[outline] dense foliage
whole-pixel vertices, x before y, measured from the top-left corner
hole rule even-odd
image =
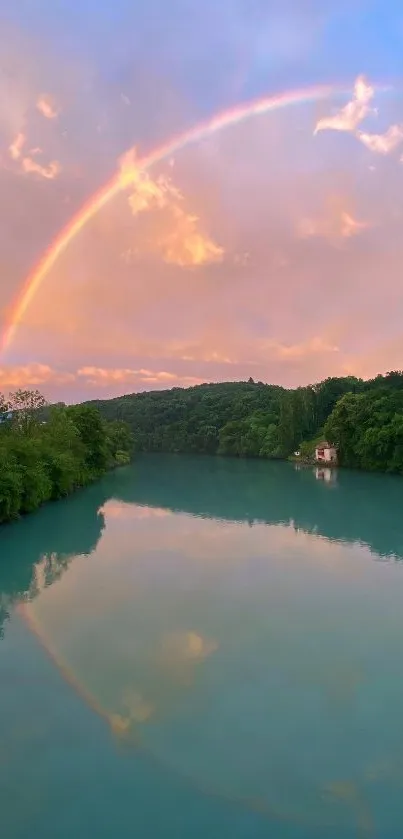
[[[45,501],[60,498],[93,481],[113,466],[129,462],[133,441],[138,451],[206,453],[241,457],[286,458],[298,449],[307,459],[312,452],[315,440],[324,436],[337,446],[340,465],[352,467],[403,473],[403,372],[398,371],[366,381],[352,377],[329,378],[318,384],[291,390],[254,381],[202,385],[186,389],[142,393],[69,407],[60,404],[51,408],[37,391],[18,391],[6,399],[0,395],[0,523],[36,509]]]
[[[113,466],[129,462],[133,441],[130,429],[126,424],[118,421],[107,423],[95,406],[54,407],[47,411],[47,419],[43,420],[45,401],[38,391],[20,391],[10,395],[7,401],[0,394],[0,523],[11,520],[21,514],[33,511],[46,501],[66,496],[77,488],[93,481]]]
[[[397,388],[386,382],[378,382],[378,386],[358,394],[348,393],[339,400],[325,425],[325,434],[337,442],[339,450],[339,458],[342,465],[370,470],[377,470],[403,473],[403,375]]]
[[[253,381],[202,385],[185,389],[175,388],[168,391],[145,392],[93,403],[107,420],[123,420],[130,426],[135,437],[136,448],[141,451],[187,452],[270,458],[286,458],[298,449],[308,457],[314,446],[314,441],[324,436],[338,446],[340,462],[345,465],[368,469],[403,472],[403,372],[395,372],[367,381],[350,376],[327,379],[317,384],[290,390]]]

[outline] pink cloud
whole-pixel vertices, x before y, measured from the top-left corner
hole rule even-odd
[[[11,158],[15,161],[19,160],[21,156],[22,150],[26,142],[26,137],[23,132],[19,132],[14,139],[9,147],[9,153]]]
[[[316,335],[303,342],[295,344],[285,344],[275,341],[271,341],[263,342],[262,347],[263,351],[281,360],[288,361],[303,360],[310,359],[314,356],[321,355],[321,356],[340,352],[339,347],[331,343],[322,336]]]
[[[41,147],[35,147],[23,155],[23,150],[27,143],[27,136],[25,132],[20,131],[16,136],[8,148],[8,152],[11,159],[17,166],[16,171],[27,174],[36,174],[46,179],[51,180],[55,179],[60,174],[61,168],[59,161],[53,161],[46,165],[41,165],[34,157],[42,153]]]
[[[334,115],[329,117],[324,117],[318,120],[315,127],[314,134],[324,130],[331,130],[338,131],[353,132],[364,119],[370,111],[369,104],[373,97],[375,92],[373,87],[367,83],[364,77],[360,75],[355,82],[353,98],[347,105]]]
[[[297,233],[300,238],[309,238],[322,237],[331,241],[346,239],[356,236],[362,231],[370,227],[369,223],[355,219],[351,213],[346,210],[341,210],[326,216],[324,213],[316,218],[308,217],[301,219],[297,226]]]
[[[132,186],[129,204],[133,216],[147,212],[152,212],[154,224],[149,227],[148,236],[140,248],[132,248],[124,252],[124,258],[129,261],[149,250],[160,254],[166,263],[182,267],[189,266],[199,266],[213,262],[221,262],[224,255],[223,248],[216,243],[203,231],[199,217],[186,208],[183,194],[173,183],[171,178],[161,174],[154,180],[148,172],[139,170],[134,151],[122,158],[120,175],[122,186]]]
[[[398,147],[403,141],[403,125],[391,125],[384,134],[370,134],[362,132],[358,132],[357,135],[358,139],[370,150],[376,153],[386,155],[390,153]]]
[[[23,158],[21,166],[23,172],[27,174],[36,174],[48,180],[53,180],[61,173],[61,164],[57,161],[53,161],[46,165],[42,165],[28,156]]]
[[[32,363],[25,365],[0,367],[0,387],[6,390],[14,388],[27,387],[43,387],[47,393],[56,387],[76,385],[80,386],[104,388],[113,388],[117,386],[124,389],[128,387],[134,388],[147,389],[151,387],[168,388],[177,385],[188,386],[201,383],[202,379],[188,375],[183,375],[163,370],[159,370],[120,368],[101,368],[93,366],[85,366],[73,371],[64,370],[39,363]]]
[[[134,370],[129,368],[117,369],[112,369],[87,366],[77,370],[77,377],[85,379],[87,384],[94,386],[108,387],[112,385],[146,385],[155,384],[162,385],[169,387],[176,383],[180,382],[184,385],[198,384],[201,380],[192,376],[180,376],[179,374],[165,371],[156,371],[145,369]]]
[[[51,120],[56,119],[59,114],[59,110],[55,104],[49,96],[44,94],[38,98],[36,105],[37,109],[46,119]]]
[[[387,165],[370,174],[356,165],[361,146],[346,151],[343,143],[321,144],[320,156],[311,131],[318,105],[259,117],[176,154],[174,170],[168,163],[155,167],[138,183],[127,180],[127,191],[102,210],[61,256],[35,295],[7,357],[25,369],[35,357],[54,370],[42,388],[66,400],[219,380],[254,378],[291,386],[346,372],[348,365],[363,364],[377,334],[379,345],[367,369],[379,359],[379,370],[394,357],[383,355],[382,343],[400,333],[402,233],[400,184]],[[81,164],[81,178],[69,178],[70,171],[55,137],[51,157],[42,136],[30,136],[30,143],[45,150],[45,160],[63,159],[63,175],[47,190],[41,176],[12,177],[16,164],[1,172],[0,231],[3,285],[0,289],[0,305],[6,307],[16,298],[30,267],[91,190],[102,183],[103,170],[92,169],[92,180],[86,180],[91,163],[82,160],[80,148],[74,161]],[[192,232],[173,211],[178,204],[190,218],[198,217],[193,229],[223,249],[225,259],[205,259],[195,271],[196,239],[183,260],[179,248]],[[399,126],[403,116],[397,104],[390,103],[389,120]],[[41,130],[54,134],[56,125],[34,115]],[[136,112],[136,90],[129,90],[132,108],[119,107],[122,114]],[[102,165],[113,171],[114,156],[99,156]],[[56,384],[62,375],[71,377],[63,384]],[[169,258],[172,235],[175,258]]]
[[[5,388],[36,387],[36,386],[52,384],[63,385],[70,385],[75,379],[75,375],[67,372],[58,371],[45,364],[35,363],[18,366],[0,366],[0,387]]]

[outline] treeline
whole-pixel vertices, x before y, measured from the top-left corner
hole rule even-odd
[[[403,472],[403,372],[397,371],[366,381],[351,376],[328,378],[320,383],[291,390],[254,381],[206,384],[185,389],[175,388],[168,391],[148,392],[88,403],[97,407],[106,419],[126,421],[134,432],[136,450],[148,452],[182,452],[285,459],[298,449],[308,458],[312,452],[316,438],[325,437],[338,446],[340,464],[374,470]]]
[[[129,426],[118,420],[107,422],[94,405],[60,406],[48,408],[42,395],[37,391],[26,391],[20,390],[9,395],[7,400],[0,393],[0,524],[36,509],[46,501],[58,499],[97,479],[109,469],[129,462],[133,446],[133,436]]]

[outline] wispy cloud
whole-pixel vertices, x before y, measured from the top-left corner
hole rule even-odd
[[[333,116],[321,118],[317,123],[314,130],[314,135],[323,130],[330,130],[350,132],[364,145],[371,151],[378,154],[387,155],[396,149],[403,141],[403,124],[393,124],[383,133],[369,133],[358,130],[358,127],[372,110],[370,104],[375,92],[373,87],[365,80],[364,76],[359,76],[355,83],[353,99],[340,111]]]
[[[270,356],[275,357],[284,361],[298,361],[318,355],[325,355],[339,352],[339,347],[320,336],[315,336],[305,341],[294,344],[287,344],[271,340],[262,342],[261,349]]]
[[[190,362],[203,362],[209,364],[218,364],[231,365],[237,363],[237,360],[230,357],[226,354],[213,349],[206,349],[202,343],[198,344],[183,344],[175,343],[169,343],[163,348],[164,355],[183,361]]]
[[[40,163],[33,157],[43,153],[41,148],[37,147],[30,149],[24,153],[24,149],[27,145],[27,135],[23,131],[19,131],[9,146],[8,153],[11,160],[16,166],[16,172],[27,174],[36,174],[45,179],[52,180],[56,178],[61,172],[61,166],[59,162],[54,160],[45,165]]]
[[[38,98],[36,105],[38,111],[47,119],[51,120],[56,119],[60,112],[58,108],[52,100],[49,95],[43,94]]]
[[[139,388],[146,388],[155,386],[167,388],[180,385],[187,386],[198,384],[202,382],[200,378],[163,370],[120,368],[104,368],[93,366],[84,366],[74,371],[55,368],[41,363],[32,363],[27,365],[13,366],[14,365],[0,367],[0,388],[4,390],[21,387],[40,387],[78,384],[93,387],[112,388],[118,386],[121,390],[126,387]]]
[[[403,141],[403,125],[394,124],[390,126],[384,134],[371,134],[362,132],[358,132],[356,136],[368,149],[376,153],[386,155],[395,150]]]
[[[48,384],[67,384],[72,383],[75,379],[75,375],[68,372],[55,370],[50,366],[38,363],[30,363],[32,364],[17,366],[4,366],[0,367],[0,388],[6,388],[38,386]]]
[[[344,134],[311,137],[318,116],[331,116],[354,95],[346,96],[312,117],[311,104],[297,111],[290,108],[254,119],[177,154],[174,168],[165,163],[139,174],[137,165],[123,167],[127,190],[99,214],[54,266],[25,313],[6,359],[20,365],[38,359],[54,368],[54,378],[68,374],[70,385],[53,385],[52,374],[30,369],[23,373],[50,397],[56,393],[67,400],[168,387],[200,381],[253,378],[293,385],[340,373],[347,353],[353,357],[373,342],[374,333],[398,331],[399,268],[402,256],[399,182],[381,154],[368,150],[356,134],[356,149]],[[57,231],[116,162],[115,126],[127,133],[134,128],[144,148],[154,129],[155,106],[140,114],[136,85],[126,86],[133,107],[124,107],[115,86],[113,111],[105,98],[105,117],[110,129],[104,148],[100,138],[93,142],[97,120],[88,126],[84,84],[68,96],[52,77],[58,101],[72,104],[63,116],[63,138],[57,119],[47,119],[35,109],[39,92],[49,90],[43,76],[29,85],[24,123],[19,111],[13,123],[2,124],[3,160],[9,171],[1,173],[3,198],[2,253],[4,281],[0,303],[15,300],[40,248],[46,248]],[[379,101],[388,112],[387,121],[374,121],[371,115],[353,131],[383,133],[390,124],[402,124],[401,100],[390,95]],[[343,334],[321,334],[330,319],[343,325]],[[205,240],[226,254],[206,261]],[[51,161],[63,162],[63,176],[52,182]],[[158,120],[167,137],[176,116]],[[16,142],[16,159],[7,150],[21,133],[27,140]],[[337,191],[338,205],[328,207],[328,197]],[[99,151],[91,171],[90,148]],[[367,171],[368,162],[377,164],[375,176]],[[129,251],[130,266],[120,257]],[[71,203],[62,208],[65,192]],[[81,177],[72,177],[75,164]],[[298,130],[306,123],[312,130]]]
[[[148,247],[161,255],[166,263],[181,266],[198,266],[208,263],[223,261],[224,249],[202,230],[199,217],[189,212],[186,208],[184,196],[168,177],[160,175],[154,181],[149,174],[138,167],[134,152],[124,157],[121,162],[121,184],[126,187],[132,184],[133,190],[129,198],[129,206],[134,216],[147,212],[159,213],[157,227],[148,233]],[[136,250],[134,249],[124,257],[135,256]]]
[[[173,206],[171,210],[172,216],[172,228],[160,234],[157,240],[157,244],[163,255],[165,262],[183,267],[188,266],[199,266],[206,263],[221,262],[223,257],[223,249],[208,236],[198,229],[199,217],[188,214],[179,206]]]
[[[333,130],[338,131],[353,132],[364,119],[370,111],[370,103],[374,95],[374,88],[365,80],[364,76],[359,76],[355,82],[353,99],[338,112],[332,116],[320,118],[315,127],[314,134],[324,130]]]
[[[23,132],[19,132],[12,142],[9,147],[9,153],[12,160],[16,161],[20,159],[22,152],[22,150],[26,142],[26,138]]]
[[[13,70],[8,72],[4,71],[0,80],[0,132],[1,142],[5,141],[4,153],[2,157],[3,166],[19,174],[24,173],[36,174],[47,179],[55,179],[61,167],[53,161],[41,165],[33,160],[34,155],[42,154],[42,150],[38,148],[38,133],[47,136],[49,132],[49,126],[45,127],[45,121],[54,121],[60,112],[52,96],[46,93],[38,94],[36,87],[35,72],[33,67],[25,68],[25,73],[21,72],[25,57],[18,62],[11,51],[8,56]],[[11,49],[2,32],[0,46],[5,53]],[[35,148],[30,149],[30,139],[35,132],[36,137],[32,144]],[[12,162],[12,169],[7,163],[7,158]],[[38,112],[43,119],[38,119]]]
[[[119,368],[115,369],[94,367],[95,366],[86,366],[77,370],[77,377],[85,379],[87,384],[94,385],[108,386],[117,384],[122,385],[162,384],[166,387],[173,386],[173,384],[180,382],[188,385],[200,383],[200,379],[190,376],[181,376],[176,373],[165,371],[155,371],[147,369],[142,369],[136,370],[128,368]]]
[[[319,216],[315,217],[305,217],[300,220],[297,225],[297,234],[301,239],[314,238],[324,238],[331,242],[336,243],[341,240],[352,238],[371,226],[368,222],[357,220],[354,216],[352,212],[338,205],[338,201],[330,201],[330,207]]]
[[[61,167],[59,161],[53,161],[46,165],[41,165],[31,157],[28,156],[23,158],[21,166],[23,172],[27,174],[36,174],[46,179],[51,180],[55,179],[61,173]]]

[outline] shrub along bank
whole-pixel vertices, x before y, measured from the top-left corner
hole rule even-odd
[[[133,436],[129,426],[123,421],[106,421],[95,406],[81,405],[71,407],[59,406],[44,410],[46,406],[45,400],[38,391],[20,391],[9,395],[7,400],[0,393],[0,524],[36,509],[46,501],[59,499],[94,481],[110,469],[129,462],[133,447]]]

